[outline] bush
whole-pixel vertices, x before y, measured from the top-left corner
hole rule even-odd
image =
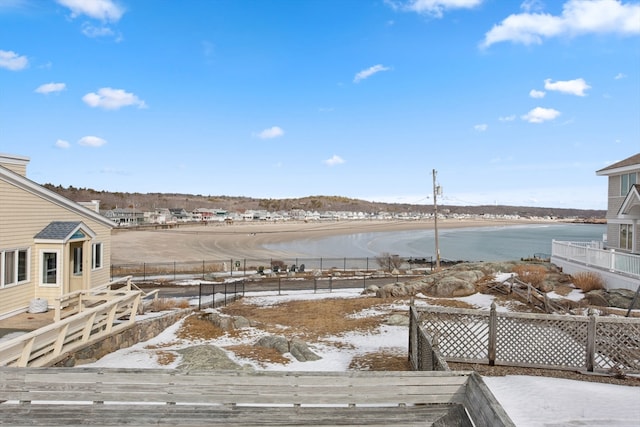
[[[536,287],[542,283],[546,277],[547,271],[544,266],[536,265],[517,265],[513,267],[512,272],[517,274],[518,278],[522,281],[530,284],[535,287]]]
[[[574,286],[580,289],[584,292],[588,292],[592,290],[596,290],[604,288],[604,282],[600,275],[594,272],[579,272],[571,276]]]
[[[402,258],[397,255],[391,255],[388,253],[384,253],[380,255],[375,257],[375,259],[378,264],[383,270],[387,269],[390,271],[394,269],[400,269],[400,268],[404,261]]]

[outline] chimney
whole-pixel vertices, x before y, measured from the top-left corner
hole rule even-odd
[[[26,168],[28,163],[30,159],[24,156],[10,155],[11,154],[0,153],[0,166],[4,167],[26,178]]]

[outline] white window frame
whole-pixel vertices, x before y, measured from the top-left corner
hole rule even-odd
[[[56,249],[41,249],[39,253],[39,269],[38,273],[39,281],[39,286],[44,287],[60,287],[62,284],[62,254],[60,250]],[[56,283],[45,283],[43,279],[45,264],[44,255],[47,253],[52,253],[56,254]]]
[[[620,249],[625,250],[631,251],[633,247],[633,240],[634,238],[633,233],[634,229],[632,224],[619,224],[619,241],[620,239],[619,245]],[[625,234],[625,244],[623,247],[622,235],[624,230]]]
[[[11,249],[0,251],[0,289],[24,284],[30,282],[30,264],[31,260],[30,253],[30,248],[19,248],[15,249]],[[10,283],[5,283],[5,272],[7,268],[5,261],[6,261],[6,253],[14,253],[13,262],[14,280]],[[20,262],[20,253],[25,253],[25,277],[23,280],[19,280],[20,268],[19,270]]]
[[[103,268],[104,264],[103,259],[104,261],[104,245],[102,242],[92,243],[92,253],[91,266],[92,270],[98,270]]]
[[[638,178],[636,172],[624,174],[620,175],[620,196],[626,196],[631,188],[632,185],[638,184]]]

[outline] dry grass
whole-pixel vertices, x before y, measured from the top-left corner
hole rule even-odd
[[[602,289],[604,287],[604,283],[600,275],[596,273],[592,272],[580,272],[571,276],[573,284],[584,292],[588,292],[594,290]]]
[[[208,320],[207,319],[203,319],[197,316],[188,316],[185,320],[178,331],[177,336],[182,339],[189,340],[207,340],[219,338],[225,335],[225,331]]]
[[[225,349],[230,351],[242,358],[252,360],[260,365],[264,367],[267,363],[287,365],[290,361],[290,360],[278,352],[276,349],[259,346],[255,346],[247,344],[243,344],[239,345],[226,346]]]
[[[309,340],[316,340],[323,337],[338,335],[351,331],[365,332],[379,326],[383,319],[379,316],[355,318],[349,316],[384,303],[382,300],[374,297],[362,297],[351,299],[337,298],[309,301],[289,301],[271,306],[258,306],[245,304],[243,300],[237,301],[220,310],[226,314],[236,316],[243,316],[264,324],[267,332],[281,333],[283,326],[289,330],[291,335]]]
[[[536,287],[541,284],[544,280],[547,274],[547,270],[543,266],[537,265],[530,265],[517,265],[513,267],[512,271],[518,275],[519,279]]]
[[[349,369],[354,370],[385,371],[409,371],[411,369],[407,354],[399,354],[396,352],[382,350],[382,351],[375,353],[370,353],[354,357],[349,365]]]
[[[169,298],[155,298],[149,305],[148,309],[153,312],[167,311],[168,310],[189,308],[189,300],[180,300]]]

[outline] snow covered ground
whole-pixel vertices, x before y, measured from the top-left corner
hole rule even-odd
[[[483,377],[486,383],[517,426],[537,427],[550,426],[640,426],[640,387],[634,387],[542,377],[524,376],[507,376],[503,377]],[[406,327],[383,325],[370,334],[347,334],[333,337],[329,340],[350,345],[344,346],[334,346],[322,344],[312,344],[312,350],[323,358],[317,361],[299,362],[292,357],[288,365],[275,364],[257,365],[253,361],[240,359],[229,353],[230,358],[241,364],[252,364],[256,369],[297,371],[346,371],[354,356],[383,350],[407,354],[408,331]],[[175,335],[181,324],[177,323],[153,339],[108,355],[88,366],[101,367],[176,368],[180,360],[168,365],[160,365],[157,361],[154,348],[161,347],[165,352],[194,344],[180,339]],[[358,288],[329,292],[293,291],[279,296],[277,292],[247,293],[244,298],[250,299],[252,304],[271,305],[291,300],[330,298],[356,298],[361,294]],[[255,335],[247,334],[240,338],[224,337],[206,342],[221,347],[255,342],[260,331],[255,330]],[[488,309],[494,298],[488,295],[477,294],[460,299],[481,309]],[[389,304],[384,310],[408,309],[408,306]],[[380,312],[374,311],[363,311],[356,316],[370,316]],[[415,304],[427,304],[419,299]]]

